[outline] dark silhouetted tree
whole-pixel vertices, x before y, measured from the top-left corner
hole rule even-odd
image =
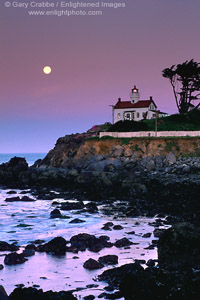
[[[168,78],[171,84],[175,98],[177,107],[180,113],[184,113],[188,112],[194,100],[199,100],[200,93],[198,93],[200,90],[200,63],[196,62],[192,59],[181,64],[173,65],[169,68],[167,68],[162,71],[162,75],[164,78]],[[199,102],[194,108],[198,108],[200,106]]]

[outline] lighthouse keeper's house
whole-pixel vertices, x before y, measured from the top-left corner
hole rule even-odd
[[[156,114],[158,114],[158,117],[162,117],[167,115],[168,114],[157,111],[157,106],[154,101],[152,97],[150,96],[149,100],[140,100],[140,96],[138,90],[135,85],[134,87],[131,91],[130,96],[130,101],[121,101],[121,98],[118,98],[118,102],[114,105],[113,109],[114,119],[114,123],[115,123],[122,120],[133,120],[138,121],[144,119],[151,119],[156,118]]]

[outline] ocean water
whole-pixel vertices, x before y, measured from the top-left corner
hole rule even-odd
[[[33,165],[35,161],[39,159],[43,159],[46,155],[48,153],[0,153],[0,164],[8,162],[11,158],[15,156],[20,157],[21,157],[25,158],[29,166]]]
[[[130,247],[118,248],[114,246],[110,248],[105,248],[98,252],[80,251],[76,254],[68,252],[63,256],[57,256],[50,254],[37,252],[34,256],[28,257],[28,261],[23,264],[9,266],[4,264],[5,255],[9,252],[3,251],[0,252],[0,263],[5,266],[0,272],[0,284],[4,286],[9,295],[17,284],[23,284],[27,287],[36,284],[44,290],[52,290],[56,291],[65,290],[75,290],[74,295],[81,299],[87,295],[92,294],[97,298],[104,290],[106,283],[97,281],[97,277],[104,271],[111,268],[134,262],[136,258],[148,261],[150,259],[157,259],[157,249],[147,249],[154,239],[158,239],[153,236],[155,218],[114,218],[110,216],[106,216],[102,212],[104,205],[98,205],[99,213],[91,214],[87,212],[77,211],[62,211],[63,216],[68,216],[68,218],[62,218],[50,219],[50,212],[56,207],[52,205],[52,200],[45,200],[39,199],[34,202],[6,202],[5,198],[16,196],[22,197],[21,190],[14,190],[14,195],[7,194],[8,190],[0,190],[0,240],[10,243],[16,242],[20,247],[19,253],[23,251],[24,246],[37,239],[41,239],[47,242],[57,236],[61,236],[69,241],[72,236],[81,233],[88,233],[97,236],[107,235],[112,243],[121,238],[127,238],[134,243]],[[99,270],[86,270],[83,266],[84,262],[90,258],[98,260],[100,256],[109,255],[118,255],[119,260],[118,264],[114,266],[105,266]],[[107,222],[112,222],[116,225],[122,225],[122,230],[116,230],[106,231],[101,228]],[[85,222],[76,224],[69,222],[75,218],[79,218]],[[61,203],[66,200],[59,198],[53,200]],[[35,199],[28,189],[26,195]],[[142,236],[146,233],[152,233],[148,238]],[[166,228],[169,226],[164,225],[159,228]],[[90,287],[91,284],[96,284],[96,287]],[[134,234],[128,234],[134,230]],[[69,201],[77,201],[68,199]],[[119,201],[113,204],[117,204]]]
[[[28,257],[28,261],[23,264],[15,265],[4,265],[4,258],[8,251],[0,251],[0,263],[4,266],[0,273],[0,285],[3,285],[9,295],[18,284],[23,284],[27,287],[32,286],[35,284],[45,291],[50,290],[56,291],[65,290],[74,290],[74,295],[80,300],[86,296],[93,294],[97,300],[107,284],[103,282],[98,281],[98,277],[103,271],[126,264],[131,263],[138,259],[146,261],[150,259],[157,259],[157,248],[151,249],[148,248],[156,238],[153,233],[156,218],[138,217],[140,218],[117,218],[104,214],[107,205],[98,205],[99,213],[91,214],[85,211],[61,211],[62,215],[67,218],[50,218],[50,213],[55,207],[51,202],[56,201],[58,205],[67,200],[57,196],[58,192],[54,191],[55,197],[53,200],[49,200],[37,199],[32,195],[30,190],[22,191],[18,189],[12,191],[11,195],[9,189],[0,189],[0,241],[4,241],[10,243],[17,243],[20,247],[19,254],[23,251],[25,246],[35,240],[40,239],[48,242],[55,237],[60,236],[69,241],[71,237],[80,233],[87,233],[92,234],[98,237],[105,235],[114,243],[121,238],[128,238],[133,244],[128,247],[123,248],[112,247],[103,249],[97,253],[91,252],[88,250],[76,253],[67,252],[64,256],[57,256],[50,254],[37,252],[34,256]],[[116,254],[119,259],[118,264],[113,266],[105,266],[101,269],[89,271],[83,267],[85,261],[91,258],[98,260],[100,256]],[[9,159],[15,156],[25,157],[29,165],[33,164],[37,159],[42,158],[47,154],[43,153],[14,153],[12,154],[0,154],[0,163],[9,161]],[[19,196],[20,198],[25,194],[35,200],[34,202],[8,202],[4,200],[7,198]],[[102,227],[106,222],[113,222],[114,225],[122,225],[122,230],[117,230],[105,231]],[[83,223],[69,223],[76,218],[82,219]],[[163,223],[160,227],[155,227],[162,229],[169,227]],[[113,201],[113,205],[117,207],[120,201]],[[147,238],[143,235],[147,233],[151,233]],[[77,200],[72,199],[68,199],[69,202]],[[84,200],[84,205],[88,202]],[[145,263],[141,265],[145,268]]]

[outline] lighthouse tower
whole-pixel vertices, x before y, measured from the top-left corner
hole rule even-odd
[[[136,87],[135,85],[134,87],[131,91],[130,96],[131,102],[132,104],[138,102],[140,98],[139,92],[137,88]]]

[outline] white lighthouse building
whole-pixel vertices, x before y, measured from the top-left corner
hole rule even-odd
[[[114,117],[114,123],[115,123],[122,120],[133,120],[138,121],[144,119],[151,119],[156,118],[156,112],[158,115],[158,117],[162,117],[167,115],[168,114],[159,111],[158,113],[157,108],[157,106],[154,101],[151,95],[148,100],[140,100],[140,96],[138,88],[135,86],[131,89],[130,96],[130,100],[128,101],[121,101],[121,98],[118,98],[118,102],[114,105],[113,109]]]

